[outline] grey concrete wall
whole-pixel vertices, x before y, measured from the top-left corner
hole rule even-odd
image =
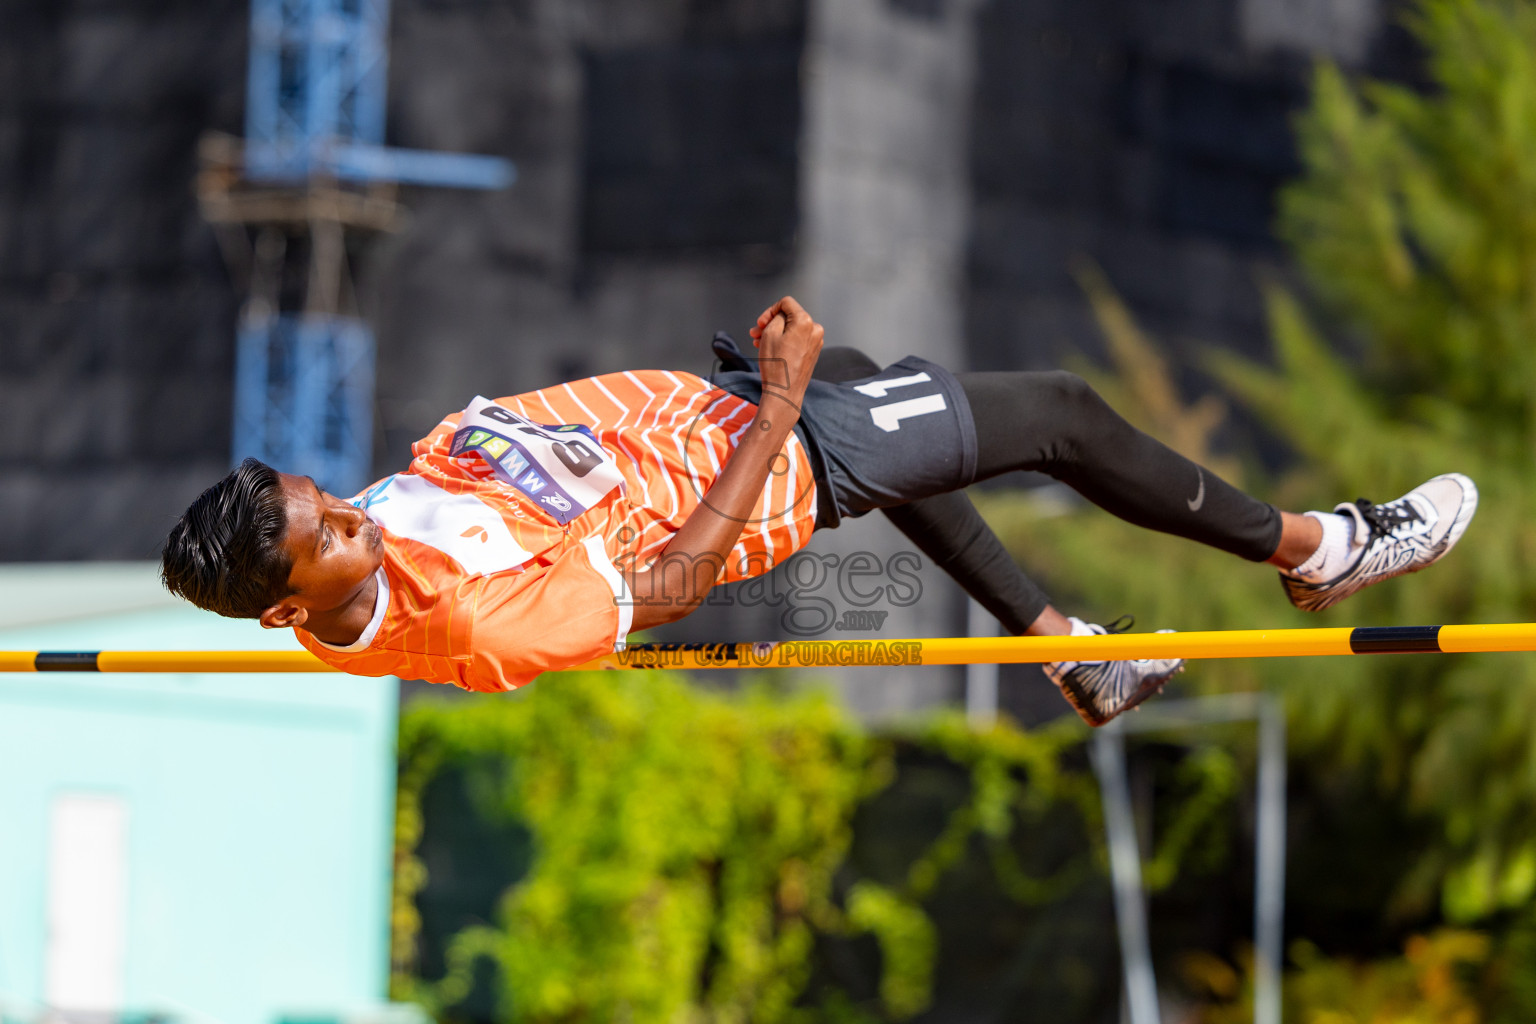
[[[794,275],[796,292],[827,329],[827,344],[857,347],[883,365],[913,353],[955,369],[964,368],[964,268],[971,205],[967,161],[972,83],[972,3],[952,3],[916,7],[877,0],[814,0],[804,74],[806,121],[802,143],[803,217],[800,254]],[[828,639],[954,635],[965,628],[961,591],[878,513],[815,536],[809,552],[842,562],[863,552],[885,567],[902,552],[920,563],[921,602],[904,606],[885,599],[870,608],[889,613],[878,631],[838,631]],[[893,715],[956,697],[961,673],[950,669],[848,669],[837,674],[840,687],[868,715]]]

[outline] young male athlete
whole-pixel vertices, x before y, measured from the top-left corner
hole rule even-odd
[[[759,350],[756,370],[729,345],[716,345],[731,368],[709,380],[673,370],[615,373],[494,401],[478,397],[414,445],[411,465],[349,501],[250,459],[198,498],[172,531],[162,556],[167,588],[207,610],[296,630],[301,643],[322,660],[348,672],[429,680],[500,692],[610,652],[632,632],[679,619],[699,605],[714,585],[764,573],[804,546],[814,530],[879,509],[1015,634],[1096,634],[1107,629],[1065,616],[1020,572],[962,492],[969,483],[1019,469],[1047,472],[1122,519],[1275,565],[1293,605],[1319,611],[1370,584],[1430,565],[1455,545],[1476,510],[1476,487],[1459,473],[1438,476],[1393,502],[1340,504],[1333,513],[1289,514],[1248,496],[1127,424],[1078,377],[1061,372],[960,373],[911,356],[883,370],[852,349],[822,349],[823,329],[788,296],[764,312],[751,332]],[[1183,661],[1056,662],[1045,671],[1088,723],[1099,725],[1157,692]]]

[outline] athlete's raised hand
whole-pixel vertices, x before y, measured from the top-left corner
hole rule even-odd
[[[824,330],[793,297],[785,296],[762,313],[749,332],[759,350],[760,371],[766,388],[776,389],[797,406],[809,382],[823,344]]]

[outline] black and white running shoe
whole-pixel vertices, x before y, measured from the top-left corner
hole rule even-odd
[[[1332,580],[1310,581],[1281,571],[1280,580],[1293,606],[1306,611],[1322,611],[1370,585],[1392,577],[1421,570],[1444,556],[1458,541],[1476,512],[1479,494],[1473,482],[1464,475],[1454,473],[1437,476],[1395,500],[1378,506],[1365,499],[1338,505],[1334,511],[1354,518],[1354,528],[1351,543],[1356,555],[1348,568]]]
[[[1091,726],[1100,726],[1161,691],[1171,677],[1185,669],[1185,659],[1145,659],[1109,661],[1068,661],[1042,664],[1043,670],[1083,719]],[[1074,635],[1121,633],[1130,628],[1134,620],[1125,616],[1108,627],[1083,622],[1073,616]]]

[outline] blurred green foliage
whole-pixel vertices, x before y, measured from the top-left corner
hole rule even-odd
[[[681,685],[660,678],[635,687],[611,674],[550,679],[520,698],[476,702],[473,706],[418,704],[402,720],[398,830],[402,864],[396,882],[396,993],[441,1011],[467,995],[475,959],[489,957],[515,996],[508,1019],[678,1021],[689,1008],[708,1008],[720,1020],[781,1020],[803,986],[814,929],[860,928],[876,933],[906,971],[889,985],[900,1007],[923,998],[923,935],[892,894],[866,891],[861,919],[853,925],[830,899],[831,874],[846,852],[852,806],[880,777],[882,760],[831,703],[812,698],[783,701],[760,695],[741,705],[696,697]],[[422,833],[420,798],[424,786],[445,764],[479,756],[497,758],[504,777],[482,814],[517,818],[532,831],[536,850],[535,870],[506,895],[502,927],[469,928],[457,936],[449,952],[450,974],[433,986],[416,982],[409,971],[415,933],[411,900],[426,876],[409,855]]]
[[[483,965],[490,965],[501,1000],[495,1019],[510,1021],[755,1022],[838,1021],[856,1024],[906,1020],[930,1006],[940,953],[934,901],[955,900],[960,876],[978,878],[992,928],[1015,908],[1036,910],[1037,927],[1059,936],[1064,903],[1105,884],[1097,789],[1081,749],[1086,730],[1072,717],[1028,733],[1004,723],[979,732],[953,711],[870,733],[824,695],[752,689],[737,696],[704,691],[663,673],[555,675],[514,696],[414,704],[402,716],[392,992],[453,1021]],[[443,974],[424,979],[419,968],[422,923],[416,900],[429,879],[419,852],[425,827],[423,796],[434,780],[470,767],[475,778],[475,813],[486,820],[518,822],[532,834],[533,864],[504,894],[494,921],[462,928],[448,940]],[[1230,813],[1236,767],[1230,757],[1209,750],[1172,765],[1149,876],[1157,889],[1172,884],[1191,845],[1216,850],[1214,820]],[[890,795],[902,760],[944,765],[966,784],[942,793],[936,820],[919,821],[911,801],[865,813]],[[848,941],[870,937],[879,962],[872,994],[827,977],[813,985],[817,943]],[[1101,999],[1105,980],[1088,971],[1079,978],[1079,1002]],[[1106,902],[1100,929],[1107,954],[1114,943]],[[849,856],[857,827],[865,830],[866,855]],[[962,913],[959,928],[976,932],[976,918]],[[894,819],[898,836],[879,834]]]
[[[1282,1018],[1302,1024],[1481,1024],[1488,1019],[1478,998],[1493,953],[1487,936],[1467,930],[1443,928],[1426,935],[1412,935],[1406,942],[1401,956],[1363,963],[1324,956],[1315,945],[1304,940],[1294,943],[1289,957],[1294,967],[1285,980]],[[1195,953],[1185,957],[1181,967],[1185,982],[1211,999],[1194,1017],[1194,1024],[1245,1024],[1252,1020],[1253,960],[1246,954],[1239,970],[1208,954]]]
[[[1263,366],[1222,351],[1210,353],[1204,369],[1297,456],[1294,469],[1274,479],[1255,463],[1211,451],[1224,408],[1215,398],[1184,406],[1158,353],[1092,265],[1079,271],[1109,342],[1113,370],[1079,367],[1132,421],[1284,509],[1327,509],[1362,492],[1384,501],[1438,472],[1463,471],[1480,486],[1481,510],[1462,544],[1440,568],[1373,589],[1318,617],[1290,610],[1266,568],[1237,566],[1220,553],[1134,532],[1089,508],[1064,516],[1016,496],[993,498],[985,510],[1027,567],[1052,583],[1061,602],[1105,618],[1131,608],[1150,626],[1209,629],[1322,625],[1529,621],[1536,609],[1533,458],[1536,454],[1536,4],[1511,0],[1420,0],[1407,22],[1426,50],[1431,86],[1423,90],[1350,78],[1328,63],[1316,69],[1312,104],[1296,124],[1305,171],[1281,196],[1279,225],[1310,285],[1306,300],[1272,282],[1266,285],[1276,360]],[[1479,933],[1446,929],[1410,936],[1403,955],[1364,963],[1319,953],[1345,936],[1321,934],[1296,947],[1286,1018],[1314,1023],[1524,1021],[1536,1016],[1536,905],[1536,662],[1526,657],[1479,655],[1441,658],[1318,659],[1198,665],[1184,679],[1197,690],[1271,688],[1288,699],[1298,788],[1323,805],[1333,795],[1378,803],[1368,814],[1396,816],[1400,838],[1335,853],[1335,871],[1361,859],[1389,874],[1382,925],[1477,924]],[[1328,885],[1302,878],[1293,893]],[[1316,323],[1329,322],[1332,345]]]
[[[1083,371],[1129,419],[1285,509],[1329,509],[1360,494],[1387,501],[1437,472],[1463,471],[1480,486],[1481,508],[1462,545],[1440,566],[1420,576],[1380,586],[1323,615],[1305,616],[1289,608],[1269,571],[1173,540],[1136,533],[1093,510],[1050,519],[1021,499],[995,499],[986,510],[1028,568],[1052,583],[1062,603],[1102,617],[1133,609],[1146,625],[1191,629],[1528,621],[1536,611],[1533,459],[1536,455],[1536,5],[1502,0],[1424,0],[1408,22],[1426,49],[1433,87],[1425,91],[1371,81],[1352,83],[1334,66],[1317,68],[1312,105],[1297,122],[1305,173],[1282,194],[1279,226],[1343,345],[1329,345],[1298,297],[1274,284],[1267,287],[1276,364],[1263,366],[1225,352],[1211,352],[1205,369],[1297,455],[1295,470],[1271,480],[1252,462],[1218,458],[1209,448],[1221,407],[1211,398],[1190,409],[1180,404],[1158,355],[1091,266],[1081,274],[1110,342],[1116,372]],[[1439,833],[1398,881],[1390,913],[1409,918],[1437,908],[1454,921],[1469,922],[1529,903],[1536,889],[1536,660],[1502,654],[1443,658],[1320,659],[1201,665],[1186,676],[1194,687],[1224,690],[1269,687],[1288,697],[1297,752],[1320,771],[1374,774],[1377,794],[1434,823]]]
[[[1478,481],[1483,500],[1474,531],[1446,568],[1382,596],[1383,621],[1527,621],[1536,608],[1533,460],[1536,449],[1536,7],[1506,0],[1433,0],[1420,4],[1409,22],[1426,49],[1434,89],[1426,94],[1373,82],[1354,89],[1326,65],[1317,72],[1314,105],[1299,127],[1307,174],[1283,196],[1281,226],[1326,307],[1362,338],[1368,370],[1355,376],[1326,354],[1294,304],[1276,294],[1274,320],[1284,368],[1278,376],[1228,362],[1226,377],[1272,424],[1290,423],[1287,438],[1334,481],[1385,476],[1389,487],[1410,479],[1416,470],[1460,469]],[[1424,857],[1419,883],[1439,877],[1444,910],[1453,920],[1470,921],[1502,908],[1527,905],[1536,889],[1536,665],[1528,658],[1484,656],[1424,667],[1391,703],[1391,716],[1372,741],[1365,721],[1340,708],[1326,728],[1357,746],[1376,743],[1402,771],[1412,801],[1443,820],[1446,842]],[[1297,387],[1321,379],[1320,403],[1345,411],[1339,416],[1307,417]],[[1374,684],[1382,694],[1392,685],[1380,669]]]

